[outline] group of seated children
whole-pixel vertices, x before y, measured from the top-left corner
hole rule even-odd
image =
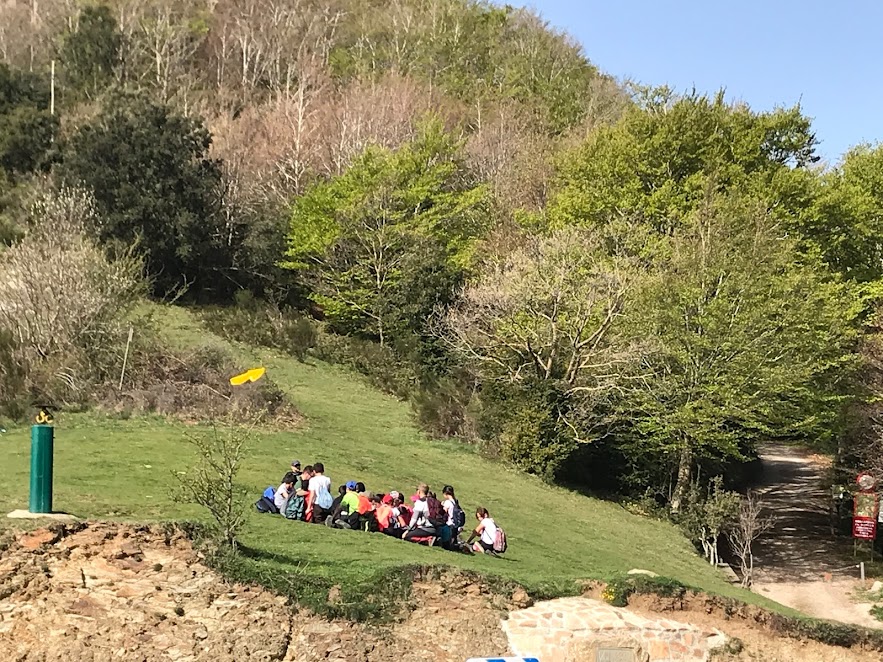
[[[324,475],[324,465],[320,462],[301,468],[300,460],[294,460],[278,488],[268,487],[256,505],[258,511],[277,513],[289,519],[322,524],[334,528],[379,532],[402,540],[434,546],[438,545],[445,549],[496,555],[506,550],[505,534],[484,507],[477,508],[475,515],[477,524],[466,541],[462,542],[459,537],[466,525],[466,516],[457,499],[452,486],[446,484],[442,491],[442,500],[425,484],[418,485],[415,494],[410,497],[411,506],[407,505],[401,493],[394,490],[386,494],[374,494],[368,491],[363,483],[350,480],[339,487],[337,497],[332,496],[330,479]]]

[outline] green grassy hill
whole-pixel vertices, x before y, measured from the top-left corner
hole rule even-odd
[[[545,595],[573,590],[575,580],[610,577],[633,568],[644,568],[704,590],[755,602],[763,599],[730,586],[720,574],[696,555],[688,541],[671,525],[634,516],[619,506],[548,485],[483,458],[461,443],[430,441],[412,423],[408,406],[367,386],[358,376],[311,359],[306,365],[286,356],[237,346],[232,348],[244,365],[263,365],[306,417],[306,425],[295,431],[256,430],[242,480],[253,488],[255,500],[266,486],[277,483],[293,457],[308,463],[322,460],[335,486],[349,479],[363,480],[374,491],[403,490],[409,493],[422,480],[439,490],[444,482],[453,484],[467,513],[479,505],[487,507],[509,535],[510,547],[504,558],[471,557],[393,540],[382,535],[333,530],[252,512],[243,537],[249,570],[266,578],[367,587],[384,577],[393,577],[395,568],[412,564],[449,564],[514,580]],[[138,520],[192,519],[201,515],[197,510],[172,502],[173,472],[187,468],[193,453],[184,439],[185,426],[155,416],[124,419],[90,414],[64,414],[56,419],[55,508],[84,517]],[[29,432],[24,425],[0,436],[5,468],[0,476],[0,509],[27,507]],[[204,330],[191,312],[177,308],[157,309],[168,337],[181,345],[228,343]]]

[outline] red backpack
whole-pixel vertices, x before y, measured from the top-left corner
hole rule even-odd
[[[447,514],[439,500],[435,497],[431,495],[428,495],[426,501],[428,510],[428,514],[427,518],[434,527],[438,527],[446,525],[447,521]]]

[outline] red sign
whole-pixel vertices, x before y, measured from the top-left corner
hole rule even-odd
[[[864,540],[874,540],[876,536],[877,515],[878,511],[877,494],[872,492],[862,492],[854,496],[853,538]]]
[[[874,540],[876,536],[876,519],[872,518],[855,516],[853,519],[853,537],[862,540]]]

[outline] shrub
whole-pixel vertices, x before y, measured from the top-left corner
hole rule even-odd
[[[278,424],[296,425],[302,418],[281,389],[267,376],[257,382],[237,387],[230,386],[229,378],[243,370],[224,347],[208,345],[194,348],[185,352],[164,347],[149,326],[142,330],[133,346],[130,359],[130,367],[122,390],[115,384],[105,386],[100,402],[104,407],[122,415],[129,415],[133,412],[152,412],[192,421],[205,420],[220,416],[233,417],[239,420],[250,420],[257,414]]]
[[[196,448],[199,458],[196,465],[184,473],[174,473],[181,487],[174,496],[176,501],[195,504],[209,511],[216,527],[218,540],[225,545],[235,549],[239,532],[245,520],[247,511],[249,490],[237,483],[238,474],[247,451],[246,443],[250,430],[234,427],[220,429],[213,423],[210,431],[187,435],[187,440]]]
[[[314,348],[319,340],[315,322],[287,308],[281,308],[275,304],[263,302],[257,299],[248,290],[242,290],[236,294],[236,305],[228,308],[216,308],[205,311],[202,318],[207,327],[224,338],[256,346],[272,347],[290,353],[303,362],[306,358],[308,351]]]
[[[0,351],[7,365],[1,372],[6,386],[0,385],[0,389],[9,389],[10,380],[17,380],[21,398],[56,404],[81,404],[89,398],[93,385],[101,381],[116,363],[117,351],[125,341],[123,322],[142,291],[140,261],[127,253],[112,259],[86,235],[87,225],[94,223],[96,214],[91,195],[80,189],[43,190],[29,211],[29,227],[24,238],[0,254],[0,329],[8,336]],[[8,367],[10,359],[18,367],[12,371]]]

